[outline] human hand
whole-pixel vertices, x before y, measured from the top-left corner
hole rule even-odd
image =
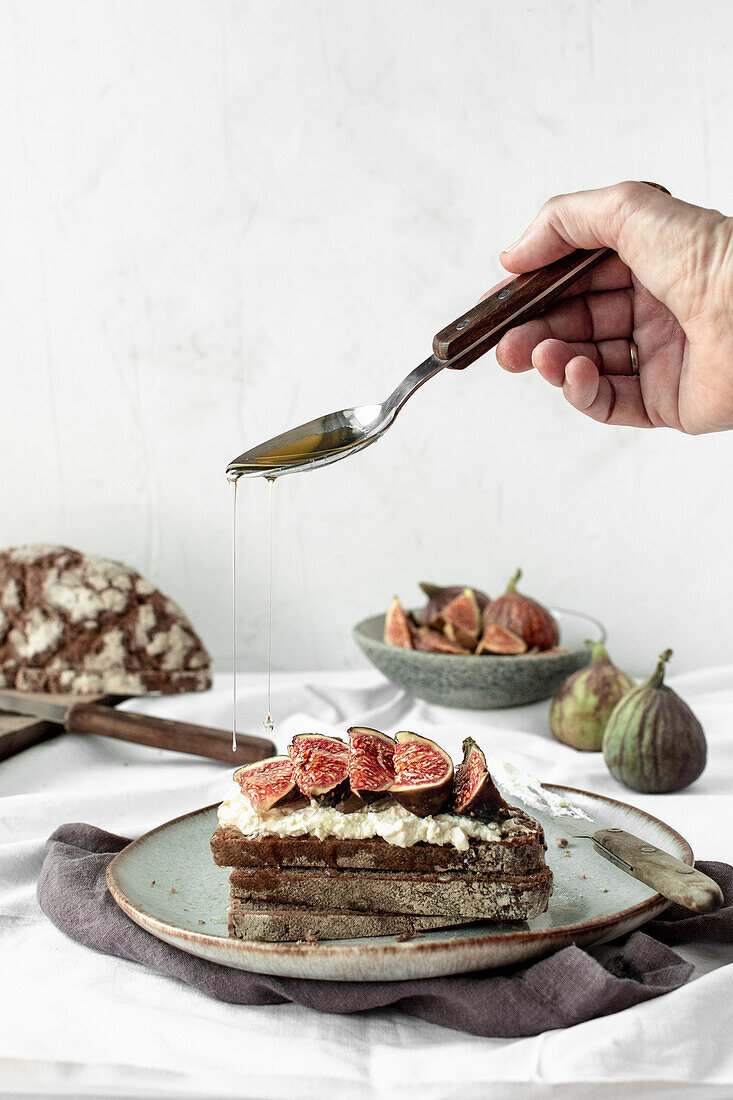
[[[623,183],[606,188],[555,197],[545,204],[524,235],[499,257],[507,271],[521,273],[541,267],[578,248],[609,247],[617,253],[577,282],[541,316],[507,332],[496,347],[496,359],[505,370],[516,374],[535,367],[547,382],[562,389],[571,406],[602,423],[643,427],[667,426],[692,435],[733,428],[733,220],[715,211],[695,207],[642,183]],[[638,346],[638,376],[631,373],[630,340]]]

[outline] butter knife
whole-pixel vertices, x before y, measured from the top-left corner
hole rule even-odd
[[[724,897],[720,886],[710,877],[650,843],[620,828],[607,827],[598,829],[591,834],[573,834],[575,839],[590,839],[599,854],[630,875],[654,889],[665,898],[683,907],[698,913],[714,912],[724,904]]]

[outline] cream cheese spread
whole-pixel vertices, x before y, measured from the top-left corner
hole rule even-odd
[[[391,845],[406,848],[420,842],[438,845],[452,845],[459,850],[468,850],[470,838],[493,842],[502,838],[502,829],[495,823],[482,823],[466,817],[444,814],[420,818],[395,803],[381,809],[366,808],[347,813],[312,802],[307,806],[296,808],[277,808],[261,813],[255,811],[237,783],[233,781],[230,795],[218,808],[219,825],[236,827],[244,836],[269,836],[290,837],[310,835],[322,839],[329,837],[356,839],[380,837]]]
[[[498,758],[490,758],[488,762],[490,773],[505,795],[518,799],[534,809],[545,812],[554,817],[568,817],[579,819],[592,820],[583,810],[566,797],[551,792],[542,787],[540,780],[509,763]]]

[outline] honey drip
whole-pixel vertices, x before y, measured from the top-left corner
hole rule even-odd
[[[237,677],[238,667],[238,581],[237,558],[237,492],[238,478],[230,476],[229,479],[233,487],[232,562],[232,655],[233,677],[232,716],[232,751],[237,752],[237,727],[238,705]],[[269,492],[268,607],[267,681],[267,712],[263,722],[263,727],[269,734],[273,732],[271,676],[272,666],[273,588],[273,496],[275,477],[267,477]]]
[[[237,514],[237,480],[232,480],[233,492],[233,528],[232,583],[233,587],[232,596],[232,636],[233,690],[232,735],[232,750],[235,754],[237,747],[237,670],[238,666],[237,655]]]
[[[269,497],[269,557],[268,580],[268,642],[267,665],[267,715],[263,722],[263,727],[268,733],[272,733],[274,729],[274,723],[272,718],[271,681],[272,654],[273,590],[273,496],[275,481],[275,477],[268,477]]]

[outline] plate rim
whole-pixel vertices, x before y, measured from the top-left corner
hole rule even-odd
[[[354,953],[355,949],[362,955],[390,956],[399,957],[407,953],[429,956],[439,950],[450,951],[453,944],[461,948],[480,948],[497,939],[497,933],[483,933],[454,940],[426,940],[419,937],[398,944],[390,937],[379,937],[380,942],[329,941],[312,943],[305,941],[275,942],[237,939],[184,928],[163,920],[132,902],[115,879],[115,865],[133,849],[157,833],[184,820],[216,809],[221,803],[217,802],[170,819],[132,840],[108,863],[105,874],[107,887],[115,902],[130,919],[149,932],[153,928],[177,939],[217,947],[224,943],[265,958],[299,956],[334,959]],[[656,892],[647,899],[608,915],[550,929],[528,930],[500,933],[501,944],[519,943],[532,945],[540,941],[551,949],[556,941],[565,942],[569,936],[600,932],[595,942],[602,940],[604,930],[612,931],[618,926],[648,913],[649,920],[673,903]],[[676,829],[647,811],[608,796],[561,784],[541,782],[543,788],[558,794],[580,795],[640,814],[681,846],[681,859],[690,866],[694,866],[694,855],[690,844]]]

